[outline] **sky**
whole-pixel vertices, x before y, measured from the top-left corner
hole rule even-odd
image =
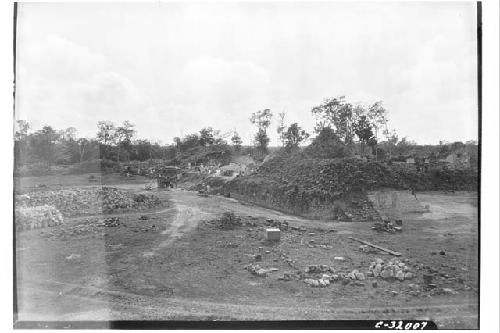
[[[100,3],[20,3],[18,9],[17,30],[15,118],[29,121],[36,130],[47,124],[57,129],[77,127],[79,136],[95,137],[98,121],[107,120],[119,123],[127,120],[136,125],[137,137],[171,143],[174,137],[197,132],[203,127],[212,126],[223,133],[237,130],[245,144],[250,144],[255,128],[249,121],[250,114],[268,107],[276,115],[269,131],[272,145],[278,145],[277,114],[285,111],[287,124],[295,122],[312,134],[315,120],[310,110],[325,98],[344,95],[349,102],[367,105],[381,100],[389,113],[389,127],[396,130],[400,138],[404,137],[422,144],[438,144],[440,140],[453,141],[478,140],[476,18],[476,2],[419,2],[391,3],[302,2],[157,3]]]

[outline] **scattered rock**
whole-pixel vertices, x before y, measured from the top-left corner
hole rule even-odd
[[[420,286],[417,284],[408,284],[408,286],[410,289],[410,290],[414,291],[418,291],[420,290]]]
[[[77,259],[81,257],[81,255],[77,254],[72,254],[66,257],[67,260],[72,260]]]
[[[60,211],[53,206],[48,205],[32,206],[17,206],[16,202],[15,216],[16,230],[20,231],[25,230],[29,230],[50,227],[61,225],[64,221],[63,216]]]
[[[30,207],[48,205],[54,206],[58,210],[66,217],[86,215],[129,211],[157,207],[162,203],[156,195],[135,194],[129,191],[112,187],[102,186],[90,186],[88,187],[78,187],[70,189],[54,190],[48,190],[32,192],[22,196],[16,196],[16,207]]]
[[[259,277],[266,277],[268,271],[264,269],[263,269],[258,265],[254,265],[250,264],[244,267],[247,270],[254,275],[258,276]]]
[[[383,279],[388,279],[395,278],[401,281],[407,279],[411,279],[415,276],[411,271],[411,266],[409,265],[409,261],[405,261],[401,262],[397,259],[389,260],[386,264],[382,259],[378,258],[370,264],[368,272],[375,277],[379,277]]]
[[[454,290],[450,288],[442,288],[442,292],[445,294],[457,294],[459,293]]]
[[[370,252],[370,247],[367,245],[361,245],[360,247],[359,245],[359,250],[366,253]]]

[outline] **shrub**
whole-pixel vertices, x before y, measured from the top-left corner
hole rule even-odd
[[[219,221],[219,227],[222,229],[231,229],[241,225],[241,219],[232,212],[224,212],[222,216]]]
[[[133,199],[136,202],[141,202],[141,203],[146,201],[149,198],[144,194],[134,194]]]

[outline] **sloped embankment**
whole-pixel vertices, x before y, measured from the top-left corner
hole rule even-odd
[[[354,221],[368,221],[380,218],[379,212],[373,208],[373,202],[367,198],[367,191],[381,189],[407,190],[413,188],[417,190],[440,190],[455,189],[474,190],[477,186],[477,175],[470,171],[449,171],[443,170],[424,173],[409,172],[402,169],[397,169],[386,164],[377,162],[365,162],[354,159],[318,159],[304,158],[300,156],[278,156],[261,165],[255,173],[244,177],[239,177],[227,183],[224,190],[231,193],[233,197],[271,208],[277,209],[294,214],[312,218]]]
[[[404,188],[404,183],[399,176],[380,163],[365,163],[355,160],[333,159],[294,159],[283,157],[276,157],[260,166],[255,174],[244,177],[239,177],[226,184],[226,190],[230,192],[231,196],[249,201],[264,206],[311,218],[363,221],[378,219],[379,216],[366,196],[365,191],[383,187]]]

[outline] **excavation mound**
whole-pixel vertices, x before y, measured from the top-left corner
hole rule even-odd
[[[348,221],[366,221],[377,220],[387,213],[387,209],[379,207],[380,198],[369,198],[367,194],[374,190],[389,189],[400,191],[395,200],[390,199],[389,208],[396,208],[396,215],[406,211],[419,212],[426,211],[417,201],[412,199],[412,190],[477,190],[477,174],[472,170],[433,170],[426,173],[407,170],[381,162],[360,160],[355,158],[310,158],[306,153],[292,155],[278,155],[265,162],[251,175],[236,178],[224,185],[224,191],[230,192],[231,197],[251,202],[263,206],[311,218],[328,219]]]
[[[129,191],[111,187],[83,187],[52,191],[39,191],[17,196],[16,199],[16,207],[31,207],[47,205],[55,207],[66,217],[101,214],[132,211],[153,208],[161,205],[161,201],[157,196],[148,194],[135,194]]]
[[[252,202],[261,205],[308,217],[315,218],[354,221],[368,221],[380,219],[379,215],[366,196],[365,191],[388,186],[398,188],[403,186],[401,179],[389,169],[378,163],[367,163],[354,160],[336,159],[295,159],[278,156],[261,165],[256,172],[248,176],[235,178],[226,185],[226,190],[230,192],[232,197]]]

